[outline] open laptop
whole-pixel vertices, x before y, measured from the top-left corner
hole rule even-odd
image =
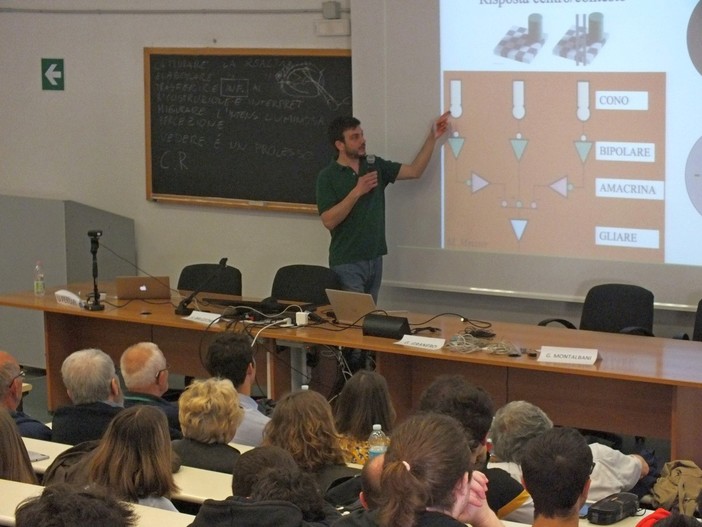
[[[371,294],[333,289],[325,289],[337,321],[344,324],[362,324],[364,315],[379,310]],[[407,310],[397,310],[393,311],[385,311],[389,315],[396,315],[407,314]]]
[[[170,299],[171,295],[170,280],[168,276],[159,276],[155,277],[147,276],[119,276],[115,278],[116,294],[117,298],[126,300],[137,299]]]

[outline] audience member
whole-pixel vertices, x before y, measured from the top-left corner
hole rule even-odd
[[[90,489],[74,487],[64,484],[58,484],[45,488],[40,496],[30,498],[19,504],[15,512],[15,527],[72,527],[79,526],[102,527],[132,527],[137,525],[137,516],[131,507],[108,494],[103,489],[95,488]]]
[[[511,477],[509,473],[499,468],[485,468],[487,461],[487,437],[494,414],[494,406],[489,394],[483,389],[472,384],[463,375],[443,375],[436,378],[420,396],[419,409],[425,412],[433,412],[451,416],[460,423],[468,439],[474,466],[484,472],[489,481],[488,494],[488,505],[500,518],[523,523],[531,523],[533,516],[533,506],[531,498],[520,482]]]
[[[264,444],[278,446],[289,451],[301,469],[316,476],[318,484],[324,495],[341,477],[346,478],[361,471],[346,466],[329,403],[320,393],[312,390],[302,390],[287,394],[277,402],[270,421],[264,431]]]
[[[52,422],[52,441],[74,445],[82,442],[100,439],[113,417],[123,410],[123,396],[113,361],[107,354],[97,349],[84,349],[70,354],[64,361],[61,368],[62,379],[73,405],[58,408],[54,414]]]
[[[47,426],[39,421],[27,415],[22,411],[18,409],[22,401],[24,372],[17,361],[11,354],[0,350],[0,406],[6,408],[15,422],[22,436],[27,437],[44,440],[51,440],[51,429]]]
[[[140,405],[123,410],[111,421],[90,462],[90,482],[106,488],[115,493],[120,499],[162,509],[177,511],[168,497],[177,489],[172,472],[172,456],[167,420],[163,412],[152,406]]]
[[[127,348],[123,353],[120,360],[120,368],[126,389],[124,396],[125,408],[138,404],[146,404],[156,406],[165,413],[169,424],[171,439],[177,439],[181,438],[177,404],[163,398],[169,387],[169,372],[166,360],[161,350],[156,344],[149,342],[141,342]]]
[[[579,523],[579,511],[587,499],[593,465],[593,454],[581,433],[571,428],[552,428],[530,440],[526,445],[521,456],[521,465],[524,483],[533,498],[534,504],[534,527],[577,527]]]
[[[365,510],[372,510],[378,507],[382,493],[382,489],[380,484],[381,476],[384,464],[385,455],[381,454],[369,460],[363,467],[361,474],[361,491],[359,495],[359,499],[361,504]]]
[[[326,525],[340,515],[330,505],[324,504],[316,484],[309,474],[302,473],[289,452],[274,446],[261,446],[243,453],[237,460],[234,467],[232,483],[233,495],[225,500],[205,500],[196,517],[192,527],[231,526],[290,527],[302,525]],[[317,524],[313,518],[321,518]]]
[[[37,480],[27,452],[26,448],[15,423],[8,411],[4,408],[0,407],[0,479],[5,479],[19,482],[36,484]]]
[[[179,418],[183,435],[183,439],[173,441],[171,445],[180,458],[183,465],[231,474],[235,463],[241,452],[228,444],[235,436],[236,431],[244,416],[244,411],[240,408],[238,394],[228,379],[210,378],[205,380],[196,380],[186,388],[179,400]]]
[[[256,364],[254,358],[251,338],[247,335],[240,333],[224,333],[217,336],[209,346],[205,361],[205,367],[211,376],[224,378],[230,380],[239,394],[239,404],[244,410],[244,417],[234,438],[234,443],[251,446],[259,446],[262,441],[264,427],[271,420],[260,411],[256,402],[251,396],[252,387],[256,377]]]
[[[369,370],[359,370],[346,382],[334,403],[334,411],[335,423],[340,436],[340,443],[347,463],[364,464],[368,459],[368,438],[375,424],[380,424],[386,435],[390,437],[396,416],[385,378],[377,372]]]
[[[474,527],[498,527],[502,525],[497,517],[487,504],[485,493],[488,479],[481,473],[472,470],[471,455],[467,439],[459,423],[449,416],[431,413],[423,413],[411,417],[395,428],[392,440],[385,455],[384,465],[381,476],[382,497],[378,509],[364,513],[363,517],[344,517],[334,525],[378,525],[382,527],[394,527],[463,526],[468,522]]]
[[[518,481],[522,480],[521,464],[525,445],[532,439],[551,429],[554,425],[542,409],[525,401],[512,401],[496,412],[490,432],[490,437],[494,446],[494,457],[490,459],[489,466],[506,470]],[[603,444],[593,443],[589,445],[596,467],[592,471],[587,501],[593,502],[617,492],[630,490],[648,471],[648,465],[642,457],[636,454],[626,455]]]
[[[234,464],[232,483],[232,490],[233,496],[246,497],[250,497],[254,485],[259,475],[264,469],[278,467],[283,467],[289,469],[297,467],[297,464],[288,451],[276,446],[261,446],[250,450],[241,454]]]

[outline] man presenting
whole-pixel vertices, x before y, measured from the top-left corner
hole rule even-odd
[[[385,234],[385,187],[396,180],[417,179],[421,177],[431,159],[436,142],[447,130],[450,113],[446,112],[435,121],[424,143],[411,164],[403,164],[378,158],[367,157],[365,138],[359,120],[353,117],[338,117],[329,125],[329,140],[339,155],[318,175],[316,191],[318,212],[324,225],[332,234],[329,252],[329,265],[338,275],[345,290],[370,293],[376,301],[382,278],[382,256],[387,253]]]

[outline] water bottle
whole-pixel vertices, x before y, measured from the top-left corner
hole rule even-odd
[[[369,460],[386,452],[388,444],[388,438],[385,433],[384,433],[380,424],[373,424],[373,430],[369,437],[368,442]]]
[[[45,277],[42,262],[37,260],[34,270],[34,282],[33,280],[34,288],[34,294],[37,296],[43,296],[45,293],[45,283],[44,279]]]

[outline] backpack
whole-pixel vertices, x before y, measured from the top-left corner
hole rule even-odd
[[[696,510],[698,496],[702,490],[702,470],[691,460],[676,460],[665,463],[661,475],[652,488],[652,502],[654,507],[660,507],[670,510],[675,510],[680,513],[689,516],[693,516]]]

